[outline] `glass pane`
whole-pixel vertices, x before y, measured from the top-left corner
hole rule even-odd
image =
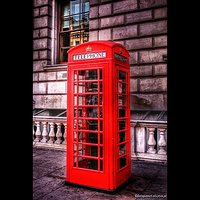
[[[76,167],[77,159],[78,158],[74,156],[74,167]]]
[[[100,134],[100,144],[103,144],[103,134]]]
[[[98,116],[98,108],[87,108],[87,109],[86,113],[87,111],[87,116],[91,118],[97,118]]]
[[[90,130],[98,130],[98,121],[96,120],[87,120],[87,129]]]
[[[82,31],[82,40],[81,41],[84,43],[85,42],[89,41],[89,32],[87,30]],[[82,40],[83,40],[83,41]]]
[[[100,160],[100,171],[103,171],[103,160]]]
[[[126,93],[126,84],[124,83],[119,82],[118,85],[118,92],[121,93]]]
[[[103,110],[104,109],[100,108],[100,116],[98,117],[102,118],[103,116]]]
[[[83,1],[82,6],[82,12],[89,12],[89,4],[88,0],[83,0],[82,3]]]
[[[85,89],[85,83],[79,83],[78,86],[78,93],[85,93],[86,92]]]
[[[79,168],[83,168],[95,170],[98,170],[98,160],[92,159],[81,159],[83,160],[79,161],[78,166]]]
[[[74,121],[74,129],[79,129],[80,130],[84,129],[84,131],[87,127],[87,123],[85,119],[81,120],[77,120],[79,121],[75,120]]]
[[[121,144],[119,147],[119,155],[122,155],[126,153],[126,144]]]
[[[103,90],[103,84],[104,83],[100,82],[100,92],[104,91]]]
[[[88,140],[87,142],[89,143],[93,143],[98,144],[98,134],[96,133],[88,133],[88,138],[87,136]]]
[[[125,81],[126,79],[126,72],[119,70],[119,72],[118,76],[119,80]]]
[[[123,158],[120,158],[119,162],[120,160],[120,168],[124,167],[125,166],[126,166],[127,161],[126,157],[121,157]]]
[[[100,120],[100,131],[103,131],[103,122],[104,121]]]
[[[61,27],[61,31],[65,31],[69,30],[70,26],[70,23],[68,19],[67,20],[63,20]],[[68,39],[69,41],[69,38]]]
[[[125,122],[127,121],[123,120],[119,120],[118,122],[118,126],[119,130],[121,130],[125,129]]]
[[[98,120],[89,120],[81,119],[80,121],[79,119],[77,123],[77,120],[74,120],[74,129],[76,129],[76,128],[80,130],[96,130],[97,132],[98,128]],[[100,127],[102,127],[102,124],[100,124]]]
[[[61,49],[61,58],[62,62],[67,62],[68,60],[68,53],[66,52],[70,49]]]
[[[77,32],[71,32],[70,35],[70,46],[75,46],[79,44],[80,44],[80,31],[75,31]]]
[[[97,92],[98,90],[98,82],[88,82],[90,83],[85,83],[86,88],[86,92]]]
[[[126,115],[126,109],[124,108],[119,108],[119,117],[125,117]]]
[[[74,71],[74,80],[77,80],[77,77],[78,71]]]
[[[81,28],[83,28],[88,29],[89,27],[89,13],[85,13],[87,14],[82,14],[81,17]]]
[[[125,141],[126,137],[125,139],[125,132],[119,132],[119,141],[120,143],[124,141]]]
[[[100,147],[100,158],[104,157],[103,156],[103,147]]]
[[[80,70],[79,73],[78,79],[81,80],[97,80],[98,73],[97,70]]]
[[[81,105],[86,105],[86,96],[78,96],[78,104]]]
[[[81,28],[80,27],[80,19],[79,15],[73,15],[71,19],[73,21],[71,21],[73,29]],[[80,37],[79,36],[79,38],[80,38]]]
[[[75,106],[78,105],[77,102],[78,104],[77,100],[77,96],[74,96],[74,104]]]
[[[74,155],[76,156],[78,150],[78,155],[84,155],[85,153],[85,149],[84,145],[80,144],[79,145],[74,144]],[[78,146],[78,149],[77,147]]]
[[[77,137],[77,132],[74,132],[74,141],[76,141]]]
[[[98,95],[87,95],[86,100],[86,105],[98,105]]]
[[[90,143],[97,144],[98,144],[98,133],[90,132],[80,132],[79,130],[78,134],[78,142]],[[104,135],[100,134],[100,144],[103,144],[103,136]],[[78,132],[74,132],[74,139],[75,139],[77,138],[77,134],[76,133]]]
[[[118,105],[121,106],[125,106],[126,104],[126,96],[124,95],[118,95]]]
[[[65,16],[69,16],[70,14],[70,10],[69,5],[64,5],[62,11],[62,15]]]
[[[79,5],[80,0],[72,0],[74,1],[70,1],[70,7],[71,15],[80,13],[80,3]]]
[[[62,47],[69,46],[70,46],[69,41],[69,33],[62,33],[61,36],[61,45]]]

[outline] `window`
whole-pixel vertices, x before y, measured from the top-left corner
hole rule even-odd
[[[58,17],[58,38],[59,42],[58,47],[58,53],[59,63],[67,62],[68,61],[68,57],[67,52],[70,48],[80,44],[88,41],[89,39],[89,0],[63,0],[59,2],[58,10],[59,8]]]

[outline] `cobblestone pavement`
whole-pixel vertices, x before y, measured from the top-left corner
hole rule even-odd
[[[33,200],[87,200],[127,200],[167,200],[167,168],[166,164],[157,164],[152,162],[138,161],[132,161],[132,177],[130,182],[124,187],[118,191],[114,194],[109,194],[84,188],[73,186],[69,186],[65,185],[65,171],[66,165],[65,160],[66,156],[66,152],[64,151],[48,149],[34,147],[33,150]]]

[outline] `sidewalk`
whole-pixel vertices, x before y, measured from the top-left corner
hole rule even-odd
[[[65,151],[38,148],[34,147],[33,150],[33,200],[88,200],[143,200],[167,200],[167,166],[164,164],[158,164],[150,162],[138,161],[132,161],[132,178],[129,184],[114,194],[109,194],[79,187],[65,185],[65,157],[66,159]]]

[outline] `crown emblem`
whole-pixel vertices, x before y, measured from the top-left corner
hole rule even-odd
[[[89,51],[93,51],[92,50],[91,46],[87,46],[86,49],[87,53]]]

